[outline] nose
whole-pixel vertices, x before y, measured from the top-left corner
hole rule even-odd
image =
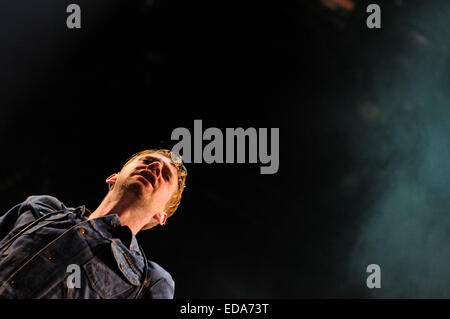
[[[147,169],[153,171],[157,179],[159,179],[161,175],[162,167],[162,163],[159,161],[157,160],[147,165]]]

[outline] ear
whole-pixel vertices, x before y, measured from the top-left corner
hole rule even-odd
[[[111,190],[112,188],[116,182],[119,174],[117,173],[115,173],[111,175],[106,179],[106,182],[108,185]]]
[[[167,214],[164,212],[160,213],[158,213],[153,216],[153,218],[157,224],[164,225],[167,219]]]

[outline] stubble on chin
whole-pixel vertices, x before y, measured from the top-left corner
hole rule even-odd
[[[143,187],[138,181],[128,180],[120,186],[121,191],[123,194],[130,195],[136,200],[140,198],[144,195],[143,192],[144,192]]]

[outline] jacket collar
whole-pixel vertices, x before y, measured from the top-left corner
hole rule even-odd
[[[122,226],[119,216],[117,214],[113,214],[89,220],[91,224],[104,238],[110,239],[115,238],[120,239],[125,247],[140,254],[140,249],[136,237],[132,232],[128,226]],[[88,218],[91,213],[85,206],[79,207],[80,211],[79,213],[81,217]]]

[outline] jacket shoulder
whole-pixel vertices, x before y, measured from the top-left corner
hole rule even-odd
[[[148,288],[150,294],[150,298],[155,299],[172,299],[174,295],[175,284],[173,279],[169,272],[155,262],[151,261],[148,261],[149,272],[147,289]]]
[[[55,211],[64,210],[68,208],[59,200],[55,197],[48,195],[33,195],[31,196],[30,196],[25,200],[23,204],[26,206],[30,206],[38,210],[43,211],[43,213],[48,213],[52,211]]]
[[[149,267],[152,271],[155,277],[159,278],[160,279],[164,279],[170,282],[171,280],[173,283],[173,279],[169,272],[165,270],[165,269],[155,262],[153,261],[148,261]]]

